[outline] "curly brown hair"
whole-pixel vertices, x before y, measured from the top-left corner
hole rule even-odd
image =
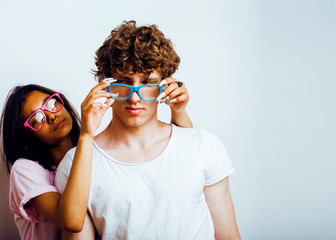
[[[169,39],[165,38],[164,34],[160,31],[156,25],[141,26],[139,27],[136,26],[136,21],[124,21],[121,25],[114,29],[104,42],[102,46],[96,51],[95,62],[97,70],[93,70],[95,77],[99,82],[103,80],[105,76],[110,78],[113,73],[120,74],[125,74],[144,73],[149,75],[154,70],[158,70],[162,77],[167,77],[172,75],[177,69],[180,63],[180,59],[173,47],[172,43]]]

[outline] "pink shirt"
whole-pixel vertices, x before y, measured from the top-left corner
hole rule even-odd
[[[19,230],[21,239],[37,240],[42,239],[60,239],[60,232],[54,224],[48,221],[42,216],[31,206],[24,206],[33,198],[48,192],[58,192],[54,184],[55,173],[44,168],[36,162],[25,159],[18,159],[13,165],[11,169],[10,179],[9,200],[10,208],[14,215],[14,220]]]

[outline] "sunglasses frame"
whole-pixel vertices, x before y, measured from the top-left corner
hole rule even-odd
[[[111,96],[113,99],[121,101],[124,101],[130,98],[134,91],[135,92],[136,92],[140,98],[141,99],[144,101],[154,101],[158,98],[157,97],[153,99],[149,100],[143,99],[139,91],[142,88],[146,87],[155,86],[159,87],[160,90],[158,96],[160,95],[164,87],[164,85],[154,84],[150,84],[138,86],[134,86],[123,84],[115,83],[111,83],[108,89],[111,94],[111,86],[123,86],[127,87],[131,89],[129,96],[125,98],[117,98],[113,96]]]

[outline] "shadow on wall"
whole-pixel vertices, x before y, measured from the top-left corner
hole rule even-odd
[[[9,177],[6,172],[3,166],[0,166],[0,239],[5,240],[20,240],[20,238],[18,230],[14,222],[14,217],[9,207]]]

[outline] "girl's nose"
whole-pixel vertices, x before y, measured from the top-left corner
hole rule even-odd
[[[50,124],[54,122],[56,118],[56,114],[48,111],[44,111],[45,114],[47,119],[47,122]]]

